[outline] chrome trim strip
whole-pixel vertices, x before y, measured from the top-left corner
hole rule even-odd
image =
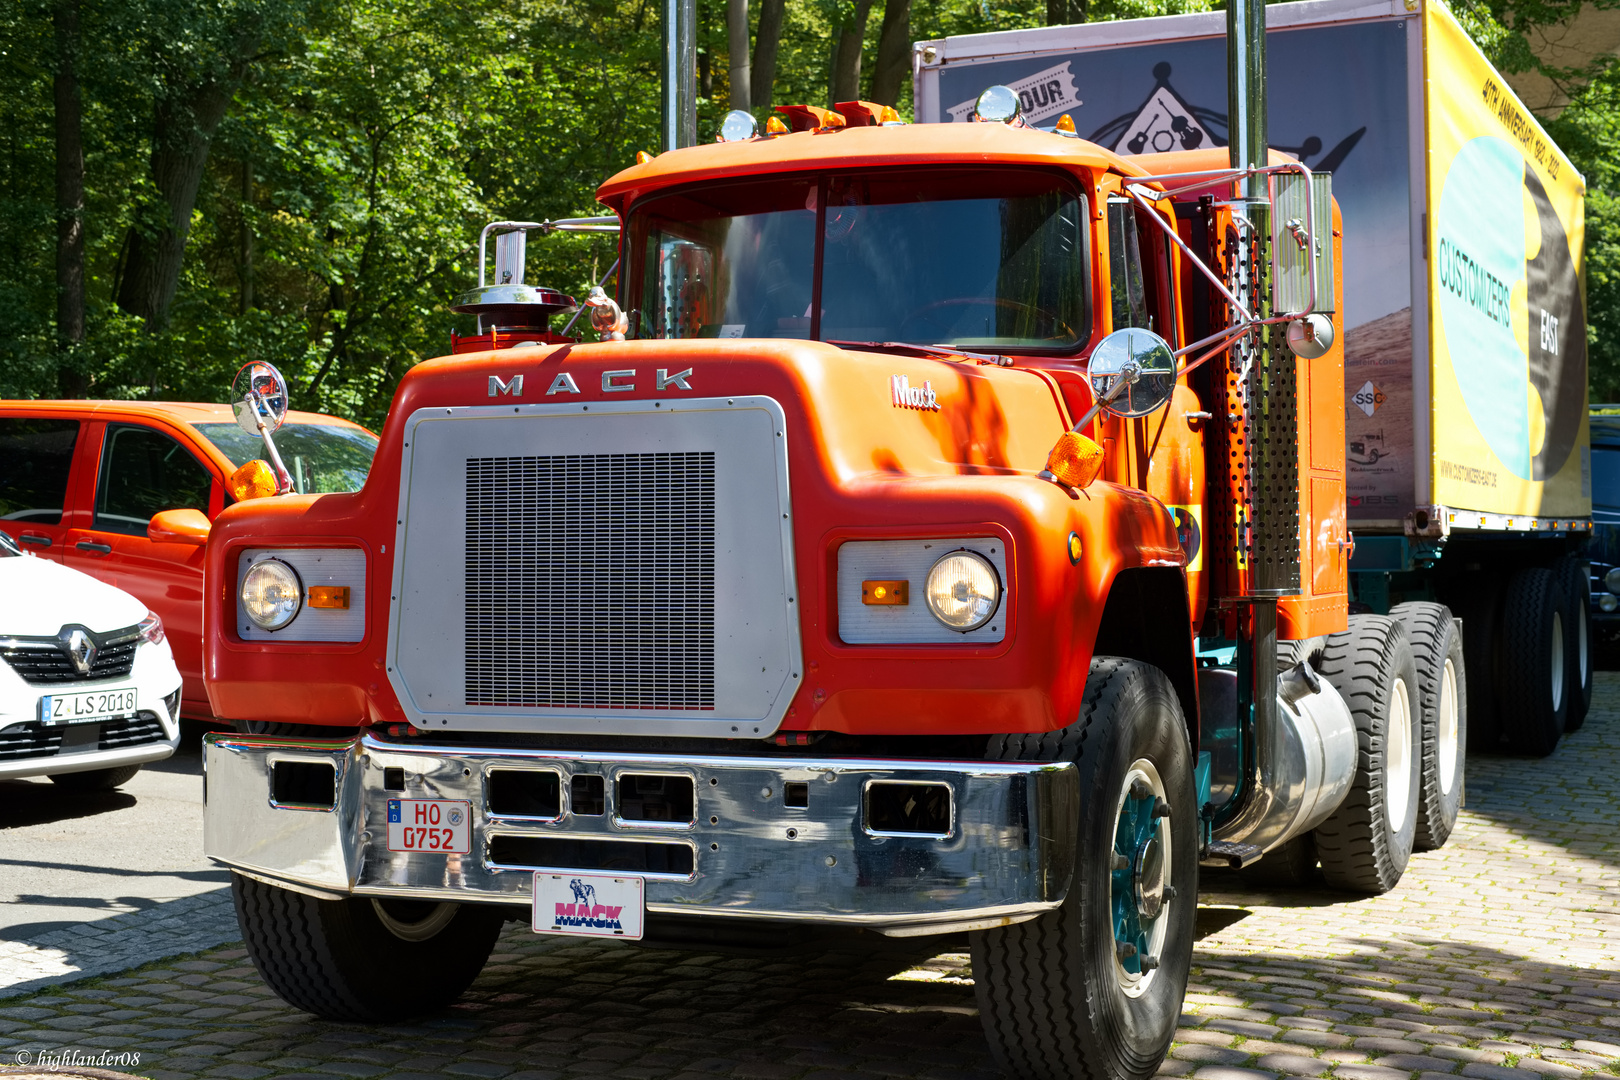
[[[584,753],[489,747],[414,745],[373,738],[330,743],[214,732],[204,738],[209,797],[205,809],[205,850],[210,859],[266,880],[337,894],[519,904],[531,902],[530,867],[490,866],[484,860],[492,836],[689,844],[694,858],[691,877],[645,873],[649,912],[867,926],[934,934],[954,927],[1007,925],[1061,905],[1072,876],[1079,808],[1078,774],[1071,763],[996,762]],[[484,778],[491,767],[555,768],[565,791],[576,774],[602,776],[607,804],[600,816],[564,815],[555,821],[489,817]],[[941,783],[952,790],[952,829],[948,837],[870,836],[861,828],[865,793],[871,781]],[[389,797],[467,799],[474,804],[470,855],[388,851],[386,844],[386,802]],[[695,822],[676,838],[664,824],[616,821],[612,778],[626,771],[693,775]],[[284,812],[268,804],[271,758],[322,756],[338,769],[338,805],[333,813]],[[788,782],[809,784],[808,807],[786,807],[783,790]],[[405,792],[384,790],[385,768],[404,771]],[[551,870],[600,871],[601,867],[542,867]]]

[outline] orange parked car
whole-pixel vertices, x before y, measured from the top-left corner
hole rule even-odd
[[[203,549],[212,520],[232,501],[225,481],[239,465],[263,454],[261,441],[242,432],[227,405],[131,401],[10,401],[0,401],[0,528],[37,556],[53,559],[132,593],[163,619],[184,682],[181,715],[201,719],[212,717],[202,677]],[[276,438],[298,493],[354,491],[364,483],[377,443],[374,434],[351,422],[322,414],[293,412]],[[152,528],[152,519],[164,511],[183,511],[166,515]]]

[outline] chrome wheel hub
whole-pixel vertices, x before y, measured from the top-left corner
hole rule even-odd
[[[1136,997],[1145,991],[1157,971],[1168,928],[1167,912],[1176,895],[1169,882],[1171,858],[1170,810],[1163,781],[1152,762],[1139,758],[1127,771],[1117,804],[1114,844],[1110,854],[1110,892],[1116,982],[1127,996]]]

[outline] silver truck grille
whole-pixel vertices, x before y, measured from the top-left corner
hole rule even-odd
[[[465,701],[468,705],[611,709],[708,710],[715,709],[716,456],[712,451],[467,458],[465,462]]]

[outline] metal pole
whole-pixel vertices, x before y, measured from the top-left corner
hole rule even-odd
[[[1263,167],[1268,164],[1265,68],[1266,13],[1264,0],[1231,0],[1227,7],[1227,25],[1230,163],[1234,169]],[[1266,181],[1264,177],[1251,177],[1244,185],[1243,193],[1246,198],[1266,198]]]
[[[663,81],[663,114],[664,148],[670,150],[694,145],[696,141],[696,91],[695,0],[665,0],[664,10],[665,32],[665,47]]]

